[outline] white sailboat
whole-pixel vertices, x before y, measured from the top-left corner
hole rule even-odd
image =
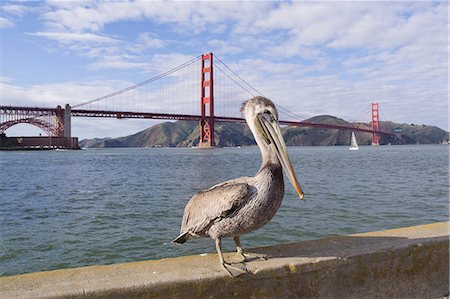
[[[351,147],[350,145],[349,150],[359,150],[359,147],[357,142],[356,137],[354,132],[352,132],[351,139]]]

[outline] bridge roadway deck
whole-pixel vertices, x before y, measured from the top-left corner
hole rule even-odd
[[[117,119],[125,118],[160,119],[181,120],[200,121],[202,117],[198,115],[178,114],[150,113],[148,112],[131,112],[109,111],[87,110],[72,109],[72,116],[83,117],[100,117],[119,118]],[[309,127],[329,129],[349,130],[370,133],[374,133],[373,130],[347,125],[326,124],[307,121],[289,121],[281,120],[278,122],[282,125]],[[236,117],[214,116],[215,122],[222,122],[245,123],[245,119]],[[380,131],[376,131],[375,133],[385,135],[395,136],[396,133]]]
[[[122,119],[126,118],[141,119],[159,119],[178,120],[201,121],[201,115],[177,114],[154,113],[148,112],[114,111],[106,110],[71,109],[71,115],[74,117],[92,117],[115,118]],[[280,124],[284,125],[306,127],[310,127],[328,129],[348,130],[369,133],[375,133],[383,135],[395,136],[396,134],[392,132],[376,131],[351,125],[344,125],[332,124],[316,123],[309,121],[293,121],[279,120]],[[0,111],[5,111],[2,113],[12,113],[14,112],[35,117],[47,113],[54,115],[59,108],[22,107],[10,106],[0,106]],[[237,117],[214,116],[215,122],[225,122],[244,123],[245,119]]]
[[[270,254],[266,261],[257,260],[246,263],[251,273],[235,278],[230,278],[219,265],[217,254],[208,254],[104,266],[94,266],[34,273],[0,278],[0,298],[221,298],[438,298],[449,295],[449,221],[430,224],[383,231],[365,233],[292,243],[254,249],[250,251]],[[230,259],[235,255],[227,252],[226,259]]]

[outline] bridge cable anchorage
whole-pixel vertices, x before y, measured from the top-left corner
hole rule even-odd
[[[201,55],[198,56],[180,65],[169,70],[154,77],[136,84],[123,89],[92,100],[87,101],[76,105],[72,106],[72,108],[76,108],[81,106],[88,105],[101,100],[107,99],[114,96],[122,94],[130,90],[132,90],[150,83],[167,76],[192,64],[199,60],[201,57]]]

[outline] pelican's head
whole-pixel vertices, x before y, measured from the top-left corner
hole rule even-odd
[[[284,170],[287,176],[301,200],[303,197],[303,193],[299,184],[288,155],[278,122],[278,112],[273,102],[265,97],[257,96],[248,100],[242,104],[241,111],[245,118],[247,123],[255,136],[258,137],[274,151]]]

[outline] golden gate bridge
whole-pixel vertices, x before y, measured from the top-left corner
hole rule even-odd
[[[214,127],[215,122],[232,122],[245,123],[244,119],[238,114],[241,103],[250,96],[263,95],[216,56],[211,53],[200,55],[178,66],[150,79],[97,98],[71,106],[67,103],[64,108],[60,106],[55,108],[16,106],[0,106],[0,133],[4,133],[8,129],[16,124],[26,123],[39,127],[51,137],[71,137],[71,117],[93,117],[127,119],[154,119],[198,121],[200,125],[199,147],[208,147],[215,146]],[[331,124],[314,122],[279,105],[281,125],[296,126],[357,131],[372,134],[372,145],[379,145],[381,135],[395,135],[394,133],[380,130],[379,125],[379,110],[378,103],[372,103],[372,116],[370,126],[358,126],[351,124]]]

